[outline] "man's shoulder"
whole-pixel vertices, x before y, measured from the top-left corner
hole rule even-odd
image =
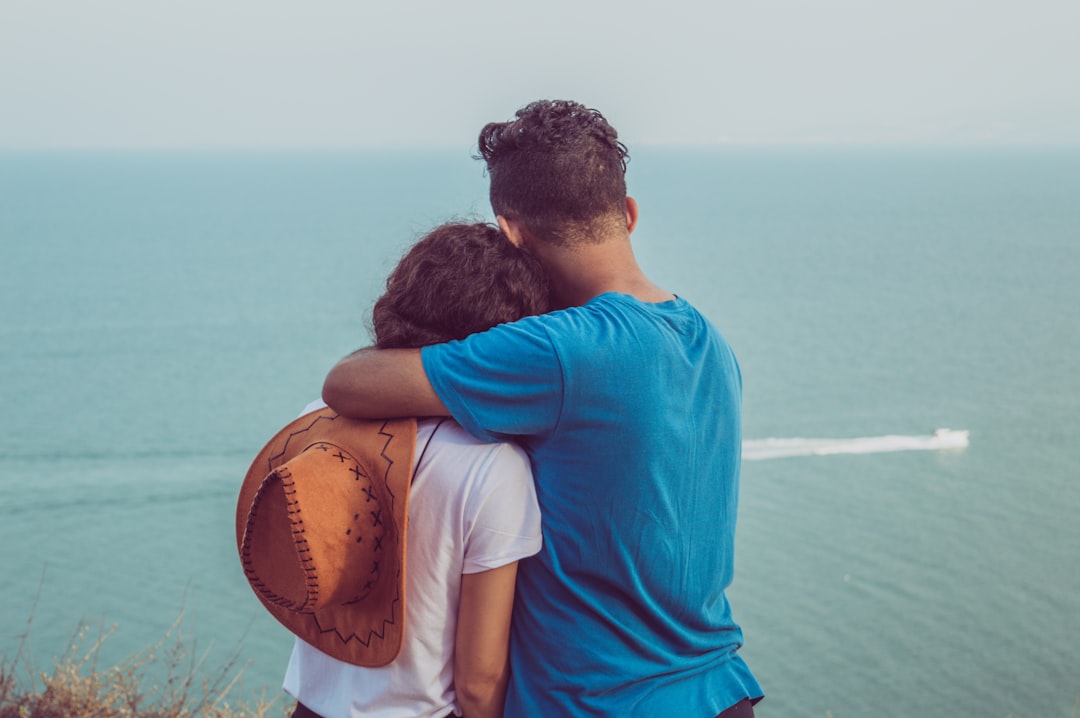
[[[656,304],[642,302],[630,296],[616,293],[606,293],[597,296],[584,304],[524,318],[494,327],[480,334],[459,341],[463,344],[481,343],[524,344],[557,344],[564,341],[593,340],[607,331],[617,332],[630,327],[682,322],[700,323],[711,328],[711,324],[685,299],[679,298]],[[430,353],[444,345],[425,347],[422,351]]]
[[[613,292],[599,295],[583,304],[520,320],[504,326],[520,328],[535,332],[543,332],[551,335],[574,334],[608,325],[624,327],[628,325],[654,322],[668,316],[675,316],[690,313],[700,317],[690,304],[680,298],[657,304],[652,304],[638,300],[631,296]]]
[[[670,345],[673,350],[688,342],[697,343],[692,337],[709,336],[723,340],[714,325],[688,301],[679,297],[664,302],[652,303],[641,301],[629,295],[611,293],[598,296],[583,305],[544,316],[545,330],[556,344],[564,339],[585,341],[590,344],[600,340],[610,340],[617,344],[621,341],[635,344],[656,342]]]

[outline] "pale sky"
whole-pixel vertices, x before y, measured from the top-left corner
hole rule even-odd
[[[518,107],[536,98],[576,99],[603,112],[632,146],[653,143],[911,143],[1080,144],[1080,2],[1073,0],[739,0],[640,2],[549,0],[524,4],[506,0],[351,0],[0,0],[0,149],[74,147],[470,147],[484,122],[509,118]]]

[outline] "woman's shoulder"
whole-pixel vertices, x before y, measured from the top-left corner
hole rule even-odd
[[[511,441],[491,442],[476,438],[450,417],[419,419],[414,463],[417,467],[426,462],[437,462],[446,470],[480,479],[493,472],[513,478],[518,477],[531,480],[531,463],[523,447]]]

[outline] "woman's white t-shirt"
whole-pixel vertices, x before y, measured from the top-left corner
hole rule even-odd
[[[387,718],[443,717],[452,711],[460,715],[453,687],[453,660],[461,575],[493,569],[537,553],[541,546],[541,523],[529,460],[522,448],[510,443],[481,443],[450,419],[424,419],[419,422],[413,481],[410,488],[406,567],[406,615],[403,648],[391,665],[367,669],[335,660],[297,637],[284,680],[284,690],[324,718],[342,718],[356,716]],[[307,411],[325,406],[317,401]]]

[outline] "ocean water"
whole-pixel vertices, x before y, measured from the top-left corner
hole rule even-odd
[[[744,464],[733,607],[746,635],[745,657],[767,690],[761,716],[1074,716],[1080,697],[1080,152],[1044,149],[645,149],[634,151],[627,180],[643,211],[634,240],[642,265],[660,284],[697,304],[732,342],[743,366],[745,438],[797,450],[750,457]],[[156,642],[182,611],[185,641],[211,667],[235,650],[247,666],[242,691],[276,693],[291,641],[261,608],[240,573],[233,540],[234,493],[261,443],[318,394],[324,373],[340,356],[368,342],[364,319],[396,257],[424,230],[452,216],[490,219],[482,170],[465,147],[455,151],[412,153],[11,153],[0,155],[0,471],[0,657],[25,650],[44,671],[83,620],[117,628],[101,649],[103,661],[119,660]],[[970,431],[967,448],[905,451],[879,437],[928,437],[939,426]],[[823,438],[863,451],[814,453]]]

